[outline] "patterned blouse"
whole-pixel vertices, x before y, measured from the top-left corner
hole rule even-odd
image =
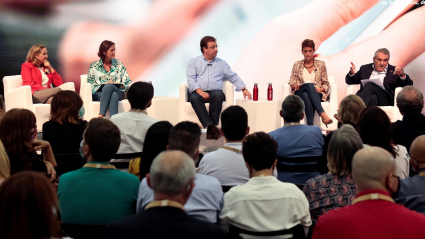
[[[327,73],[327,69],[324,61],[322,61],[314,59],[313,63],[314,65],[315,80],[313,81],[317,83],[316,87],[323,88],[324,88],[324,92],[322,92],[322,100],[325,102],[329,100],[328,98],[329,94],[330,87],[329,85]],[[304,61],[305,60],[301,60],[294,63],[291,74],[289,85],[292,85],[296,83],[305,83],[303,79]],[[292,89],[292,93],[293,95],[296,91]]]
[[[357,193],[356,185],[351,175],[351,174],[342,176],[338,175],[330,174],[322,174],[324,175],[319,175],[314,178],[308,180],[304,186],[303,191],[307,198],[309,202],[310,206],[310,212],[313,223],[316,223],[320,215],[321,215],[333,209],[335,209],[349,205],[351,205],[354,200]]]
[[[126,88],[119,89],[124,92],[132,82],[127,72],[125,67],[122,62],[116,59],[111,59],[111,68],[108,73],[104,67],[102,59],[100,59],[92,63],[89,70],[87,80],[92,86],[92,94],[95,94],[101,85],[111,80],[115,83],[119,84],[123,84]]]

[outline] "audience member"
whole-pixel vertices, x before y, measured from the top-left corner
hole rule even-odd
[[[276,155],[278,147],[277,143],[267,134],[263,132],[257,132],[246,137],[243,143],[243,156],[246,163],[249,173],[250,180],[244,185],[234,187],[227,192],[224,197],[224,205],[220,217],[220,224],[226,230],[230,224],[243,230],[254,232],[263,232],[278,231],[290,229],[299,224],[309,228],[311,224],[310,214],[308,208],[308,202],[302,191],[293,184],[280,182],[273,175],[273,171],[277,164]]]
[[[397,238],[423,238],[424,233],[425,217],[424,215],[410,210],[401,205],[395,204],[393,200],[390,196],[397,188],[398,181],[396,177],[394,159],[392,155],[387,151],[379,147],[368,147],[358,151],[353,157],[352,168],[353,177],[359,191],[359,193],[352,205],[334,210],[332,210],[320,217],[313,231],[313,239],[320,238],[325,238],[329,239],[338,238],[352,239],[365,238],[384,238],[388,239]]]
[[[413,86],[405,86],[397,96],[396,100],[397,106],[399,110],[403,117],[402,121],[399,120],[392,124],[393,128],[393,138],[394,143],[399,144],[405,146],[409,150],[412,142],[415,138],[421,135],[425,135],[425,116],[421,113],[424,106],[424,101],[422,92],[417,88]]]
[[[0,142],[0,184],[10,176],[10,164],[9,159],[1,141]]]
[[[304,184],[307,180],[320,174],[317,163],[319,157],[322,157],[324,143],[321,130],[318,126],[310,125],[302,125],[298,122],[304,118],[304,104],[301,98],[295,95],[288,95],[282,103],[280,114],[283,118],[284,122],[284,126],[281,128],[271,132],[268,134],[278,143],[278,149],[277,154],[278,160],[278,164],[277,168],[278,172],[278,180],[285,182],[290,182],[296,184]]]
[[[405,147],[401,145],[393,144],[391,139],[392,133],[392,129],[391,125],[390,120],[385,112],[380,108],[376,106],[371,106],[362,111],[359,117],[359,122],[357,128],[357,130],[364,144],[371,146],[377,146],[382,148],[388,151],[395,158],[396,170],[396,175],[402,178],[408,177],[409,173],[409,161],[407,157],[407,151]]]
[[[400,180],[400,184],[398,192],[393,195],[395,202],[404,206],[412,210],[425,214],[425,135],[423,135],[418,137],[414,140],[410,149],[410,161],[414,169],[418,174],[412,177],[410,177]]]
[[[79,153],[80,143],[82,141],[82,137],[88,121],[82,120],[84,114],[83,101],[77,92],[65,90],[67,91],[59,91],[53,98],[51,105],[50,120],[43,124],[43,139],[49,142],[55,154],[66,154]]]
[[[150,106],[154,94],[154,90],[152,84],[145,82],[136,82],[130,86],[127,95],[131,107],[130,111],[117,114],[111,117],[111,121],[120,128],[121,136],[121,143],[119,148],[117,154],[123,155],[137,153],[141,153],[144,148],[145,137],[147,130],[155,123],[159,121],[157,120],[147,114],[146,109]],[[124,161],[128,162],[132,159],[124,159],[120,160],[111,160],[114,161]]]
[[[2,94],[1,96],[0,94],[0,120],[4,115],[6,110],[5,108],[5,104],[3,98]]]
[[[35,117],[34,113],[26,109],[19,109],[15,108],[10,110],[5,114],[0,123],[0,137],[10,161],[11,174],[24,170],[32,170],[47,173],[52,181],[56,180],[56,172],[54,168],[57,166],[50,143],[46,141],[36,139],[37,133],[36,117]],[[37,154],[36,150],[43,150],[43,157]]]
[[[223,201],[223,194],[220,182],[215,178],[211,176],[199,174],[196,174],[195,179],[195,186],[191,195],[185,206],[185,210],[189,215],[201,220],[216,223],[222,207]],[[167,149],[172,150],[180,150],[192,157],[196,164],[198,160],[199,149],[201,130],[198,124],[192,122],[184,121],[179,123],[171,129]],[[154,200],[154,191],[148,186],[146,177],[140,184],[137,205],[137,212],[143,211],[146,205]]]
[[[102,225],[135,213],[138,187],[139,181],[137,177],[131,174],[122,172],[116,169],[108,163],[118,149],[120,144],[120,133],[118,128],[111,121],[101,118],[94,118],[89,122],[83,137],[83,144],[82,151],[88,163],[82,168],[62,175],[59,183],[58,192],[59,201],[61,210],[62,222],[67,224],[88,225]]]
[[[60,221],[58,213],[58,209],[57,198],[55,194],[55,189],[41,173],[26,171],[15,174],[5,181],[0,187],[0,205],[1,209],[0,218],[0,239],[15,239],[60,238]]]
[[[149,171],[152,163],[156,156],[163,151],[165,151],[167,146],[169,142],[169,135],[171,130],[173,126],[167,121],[159,121],[161,122],[154,123],[148,130],[146,134],[143,153],[142,154],[142,159],[139,165],[140,170],[139,177],[142,181],[146,175]]]
[[[194,238],[225,238],[228,236],[218,226],[195,219],[184,212],[184,207],[196,185],[195,180],[195,166],[193,161],[186,153],[179,151],[168,151],[158,155],[153,162],[149,173],[146,177],[148,186],[154,190],[154,201],[148,204],[145,209],[136,214],[112,223],[106,226],[104,233],[104,238],[153,238],[157,239],[166,238],[183,238],[187,239]]]
[[[218,179],[222,186],[232,186],[245,184],[249,179],[249,174],[244,161],[242,153],[242,143],[246,135],[249,133],[248,118],[246,111],[241,106],[230,106],[223,111],[221,115],[221,122],[222,126],[220,132],[225,138],[226,144],[218,150],[208,153],[203,157],[199,165],[199,171],[198,173],[212,176]]]
[[[335,116],[338,120],[338,128],[345,124],[352,125],[355,129],[358,123],[358,119],[360,114],[366,107],[363,101],[359,96],[355,95],[348,95],[341,101],[339,107],[337,116]],[[325,137],[324,144],[324,148],[323,152],[324,160],[319,162],[319,166],[321,173],[326,173],[330,170],[327,167],[327,162],[326,158],[330,140],[331,140],[334,131],[332,131]]]
[[[352,177],[351,162],[354,155],[358,150],[363,148],[363,144],[359,135],[353,127],[349,124],[344,124],[339,130],[335,131],[329,145],[329,149],[327,154],[329,173],[317,176],[307,181],[307,182],[303,190],[310,204],[310,213],[314,224],[320,216],[331,210],[346,206],[351,204],[357,194],[356,186]]]

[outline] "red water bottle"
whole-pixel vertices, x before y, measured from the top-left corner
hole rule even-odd
[[[258,101],[258,88],[257,83],[254,83],[253,96],[253,101]]]
[[[273,92],[272,83],[269,83],[269,85],[267,91],[267,97],[268,101],[272,101],[273,99]]]

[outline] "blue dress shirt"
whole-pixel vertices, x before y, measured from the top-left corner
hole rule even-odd
[[[238,75],[234,72],[231,69],[227,62],[217,57],[210,62],[201,55],[190,60],[186,71],[188,88],[191,93],[199,88],[204,91],[223,90],[223,80],[224,78],[228,79],[231,83],[235,85],[236,91],[240,91],[245,85]]]
[[[190,215],[197,219],[213,223],[217,223],[217,220],[220,214],[221,210],[223,206],[223,193],[221,185],[219,181],[215,178],[211,176],[199,174],[196,174],[195,182],[195,186],[189,199],[184,206],[186,212]],[[144,178],[140,184],[137,202],[137,213],[143,211],[145,206],[149,203],[153,201],[154,197],[154,192],[147,184],[146,178]]]
[[[392,196],[396,203],[403,205],[407,208],[421,213],[425,214],[425,176],[414,175],[416,176],[406,178],[400,180],[399,192]],[[424,168],[417,173],[425,172]]]

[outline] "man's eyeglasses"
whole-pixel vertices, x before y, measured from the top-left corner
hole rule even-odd
[[[214,46],[208,47],[208,48],[213,50],[217,48],[217,50],[219,46],[217,45],[218,46]]]

